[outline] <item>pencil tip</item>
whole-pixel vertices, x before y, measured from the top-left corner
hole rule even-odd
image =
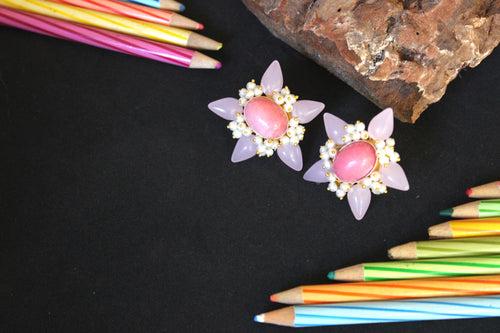
[[[335,273],[336,272],[332,271],[328,273],[327,276],[328,279],[333,280],[335,279]]]
[[[222,67],[222,63],[218,62],[215,66],[215,69],[220,69]]]
[[[179,11],[181,12],[185,11],[186,8],[184,4],[180,4],[179,7]]]
[[[204,25],[202,23],[198,23],[198,24],[197,30],[203,30],[204,29]]]
[[[453,211],[453,209],[451,208],[447,209],[445,209],[440,211],[439,214],[442,217],[452,217]]]
[[[470,188],[468,188],[465,192],[468,197],[470,197],[472,193],[472,189]]]
[[[272,302],[276,302],[277,299],[276,294],[275,296],[274,294],[270,296],[270,301]]]
[[[222,43],[219,43],[219,45],[217,49],[218,50],[222,49],[223,45]]]
[[[259,314],[259,315],[254,316],[254,321],[256,322],[263,323],[264,321],[264,316],[263,314]]]

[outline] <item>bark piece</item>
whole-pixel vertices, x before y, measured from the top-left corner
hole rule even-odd
[[[438,101],[444,94],[448,83],[455,78],[462,68],[476,66],[494,50],[500,39],[500,0],[242,0],[245,4],[272,33],[296,49],[312,58],[382,108],[393,107],[397,119],[413,123],[429,105]]]

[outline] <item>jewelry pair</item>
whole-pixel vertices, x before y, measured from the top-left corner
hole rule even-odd
[[[305,180],[317,183],[328,183],[328,190],[335,193],[338,198],[342,199],[347,196],[350,207],[356,219],[362,219],[370,204],[372,194],[379,195],[387,192],[388,187],[404,191],[408,190],[409,186],[405,173],[399,164],[400,156],[394,149],[395,141],[391,137],[393,130],[393,110],[387,108],[374,117],[367,126],[359,121],[353,124],[348,124],[339,118],[329,113],[324,113],[324,122],[328,139],[319,151],[320,160],[310,167],[304,176]],[[305,129],[303,125],[311,121],[322,112],[325,107],[323,103],[307,100],[299,100],[297,96],[291,93],[288,87],[283,87],[283,75],[278,61],[274,61],[265,72],[259,84],[252,80],[239,90],[239,99],[228,97],[209,103],[208,108],[216,114],[230,122],[227,127],[232,133],[233,138],[238,139],[231,158],[234,163],[246,160],[256,155],[271,157],[276,151],[279,158],[288,166],[297,171],[302,170],[303,164],[299,143],[304,139]]]

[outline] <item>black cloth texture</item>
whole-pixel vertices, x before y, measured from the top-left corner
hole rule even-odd
[[[285,332],[293,329],[253,323],[253,315],[282,307],[269,301],[269,294],[305,284],[328,283],[327,271],[363,262],[387,260],[387,248],[427,237],[427,227],[446,221],[438,216],[439,210],[468,202],[464,189],[500,178],[500,70],[500,54],[497,50],[474,69],[464,69],[448,88],[443,99],[429,108],[414,125],[396,122],[393,136],[410,184],[409,192],[391,190],[385,195],[372,197],[372,204],[362,222],[354,220],[346,200],[340,201],[326,187],[304,181],[301,176],[319,158],[319,148],[326,140],[322,114],[306,126],[306,137],[301,143],[305,169],[298,173],[285,166],[275,154],[272,158],[254,158],[234,165],[230,160],[235,141],[223,119],[206,109],[209,102],[225,97],[238,97],[238,91],[252,78],[259,80],[267,67],[275,58],[281,62],[285,83],[299,98],[322,101],[327,111],[349,122],[360,120],[367,123],[380,109],[333,75],[271,35],[239,1],[186,1],[187,11],[183,14],[206,24],[204,34],[225,43],[222,51],[205,53],[224,62],[222,70],[190,70],[0,26],[0,215],[1,221],[0,262],[1,310],[0,332]],[[498,332],[500,318],[313,328],[311,332]]]

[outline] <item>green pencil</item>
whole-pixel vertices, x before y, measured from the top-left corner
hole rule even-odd
[[[440,211],[440,216],[444,217],[461,218],[477,218],[496,217],[500,217],[500,199],[492,199],[488,200],[483,200],[472,202],[451,208]]]
[[[451,257],[466,257],[482,255],[489,255],[500,254],[500,236],[494,236],[492,237],[458,238],[452,239],[433,240],[412,242],[397,246],[389,249],[388,254],[391,259],[403,260],[410,259],[448,258]]]
[[[341,269],[328,273],[328,278],[333,280],[346,281],[371,281],[388,280],[409,279],[476,275],[495,274],[500,274],[500,255],[485,256],[450,258],[431,259],[396,261],[365,263]]]

